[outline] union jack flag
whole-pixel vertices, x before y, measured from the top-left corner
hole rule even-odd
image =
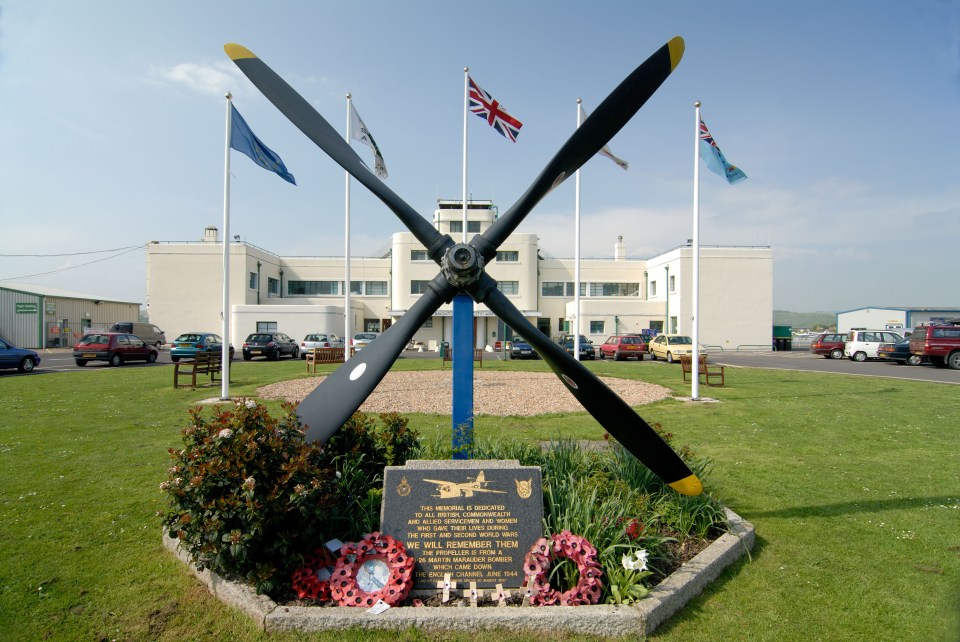
[[[701,143],[700,148],[700,155],[705,161],[709,169],[721,176],[725,177],[729,184],[734,184],[746,179],[746,174],[738,167],[729,163],[719,148],[715,140],[702,120],[699,121],[699,134]]]
[[[469,110],[485,120],[502,135],[515,143],[522,125],[520,121],[508,113],[497,100],[493,98],[490,94],[483,90],[468,75],[469,87]]]

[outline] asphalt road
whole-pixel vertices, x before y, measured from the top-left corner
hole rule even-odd
[[[833,360],[813,355],[805,347],[797,350],[773,352],[719,352],[711,354],[709,361],[728,366],[777,369],[902,379],[960,385],[960,371],[926,365],[918,366],[899,365],[892,362],[881,361],[853,362],[847,359]],[[0,370],[0,378],[11,376],[32,376],[46,373],[83,371],[111,367],[105,362],[93,362],[82,368],[75,365],[70,349],[40,350],[41,364],[31,375],[23,375],[15,369]],[[162,350],[155,365],[136,362],[124,364],[122,368],[155,367],[169,366],[171,362],[168,350]],[[405,351],[400,358],[439,359],[438,353]],[[489,353],[490,360],[502,358],[502,354]],[[664,367],[679,367],[678,365],[657,361]],[[250,363],[270,363],[259,359]]]

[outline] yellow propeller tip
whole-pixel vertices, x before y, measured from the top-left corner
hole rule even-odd
[[[697,477],[698,476],[692,474],[687,477],[671,483],[668,485],[678,493],[690,496],[695,496],[699,495],[704,491],[701,482]]]
[[[241,45],[233,43],[224,44],[224,49],[228,56],[233,60],[252,58],[256,58],[256,56],[249,50]]]
[[[671,71],[675,69],[683,55],[685,50],[685,44],[683,38],[679,36],[676,36],[668,42],[668,47],[671,63]]]

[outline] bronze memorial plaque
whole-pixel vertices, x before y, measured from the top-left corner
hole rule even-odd
[[[404,466],[385,467],[381,525],[381,531],[402,541],[416,560],[413,589],[435,589],[446,573],[460,586],[476,581],[477,587],[492,588],[500,583],[505,587],[520,587],[523,582],[524,559],[531,546],[542,534],[543,505],[540,467],[520,466],[518,461],[486,460],[459,460],[439,461],[411,460]]]

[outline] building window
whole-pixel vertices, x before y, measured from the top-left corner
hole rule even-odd
[[[545,282],[547,281],[541,283],[541,296],[564,296],[564,282]]]
[[[430,260],[426,250],[411,250],[411,261],[425,261]]]
[[[450,233],[463,233],[463,222],[462,221],[450,221]],[[480,233],[480,221],[467,221],[467,229],[468,233]]]
[[[564,317],[563,319],[562,317],[558,319],[558,328],[557,328],[560,332],[564,332],[566,331],[566,327]]]
[[[278,332],[278,325],[276,321],[268,322],[270,321],[256,321],[256,332],[260,333],[263,332]]]
[[[351,295],[363,295],[363,281],[351,281],[351,287],[350,291]]]
[[[387,281],[364,281],[365,294],[369,296],[385,296],[388,294]]]
[[[374,319],[364,318],[364,332],[380,332],[380,319]]]
[[[450,221],[450,233],[462,233],[463,230],[462,221]]]
[[[519,262],[519,255],[518,251],[498,251],[496,255],[496,262]]]
[[[500,291],[506,295],[519,295],[519,281],[499,281],[497,286]]]
[[[433,318],[431,317],[424,321],[422,328],[428,328],[428,329],[433,327]]]
[[[302,281],[292,280],[288,282],[288,290],[287,294],[290,296],[328,296],[340,294],[341,288],[341,282],[337,281]]]
[[[255,272],[249,272],[249,289],[254,290],[258,290],[258,274]]]
[[[605,334],[604,327],[604,323],[603,319],[598,321],[590,321],[590,334],[596,335],[600,335]]]
[[[280,283],[278,279],[268,277],[268,296],[280,296]]]
[[[650,289],[649,296],[652,298],[657,296],[657,282],[652,280],[649,284],[649,291]]]
[[[428,285],[429,281],[425,280],[411,280],[410,294],[414,295],[427,293],[428,289]]]
[[[601,283],[590,283],[590,296],[637,296],[639,292],[639,283]]]
[[[566,297],[574,297],[574,282],[566,282],[565,287]],[[579,293],[581,297],[586,296],[587,292],[587,282],[581,282],[579,288]]]
[[[669,290],[670,292],[674,292],[676,291],[675,284],[675,277],[676,276],[672,275],[669,278]]]

